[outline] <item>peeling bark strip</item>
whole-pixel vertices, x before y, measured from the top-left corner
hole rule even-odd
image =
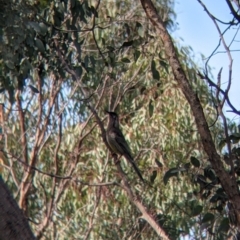
[[[152,23],[156,28],[158,32],[161,39],[162,39],[169,62],[178,85],[182,91],[186,98],[190,106],[194,116],[198,131],[199,132],[204,149],[208,156],[211,164],[216,173],[220,180],[222,186],[226,192],[230,201],[232,202],[237,219],[238,228],[240,225],[240,197],[238,188],[237,184],[225,170],[223,164],[219,155],[216,150],[215,145],[212,139],[203,111],[201,104],[197,96],[191,88],[187,78],[177,56],[173,43],[169,34],[164,26],[163,22],[161,18],[158,14],[151,0],[141,0],[141,3],[146,14]]]

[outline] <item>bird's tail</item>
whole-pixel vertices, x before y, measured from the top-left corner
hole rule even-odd
[[[127,160],[131,163],[135,171],[141,180],[143,183],[144,181],[144,180],[140,171],[133,159],[128,156],[126,156]]]

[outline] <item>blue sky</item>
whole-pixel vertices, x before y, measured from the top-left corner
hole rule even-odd
[[[197,0],[178,0],[175,5],[175,11],[177,15],[178,30],[174,32],[173,36],[178,39],[182,45],[191,46],[195,54],[195,59],[199,64],[199,66],[203,66],[201,54],[207,57],[211,54],[216,47],[219,40],[219,35],[214,24]],[[240,52],[235,52],[232,54],[233,60],[233,71],[232,86],[230,92],[230,97],[231,101],[236,108],[240,110],[240,103],[239,99],[240,91]],[[220,68],[223,67],[221,89],[226,90],[226,83],[228,79],[229,61],[227,55],[223,53],[214,56],[209,63],[213,70],[213,77],[216,79]],[[232,16],[225,0],[203,0],[204,3],[213,15],[222,20],[227,22],[231,20]],[[236,27],[226,34],[226,38],[229,44],[236,31]],[[239,45],[240,39],[240,32],[237,36],[238,42],[233,43],[232,49],[240,49]],[[239,117],[237,117],[233,114],[228,114],[228,118],[236,120],[239,124]],[[220,25],[221,29],[224,30],[226,26],[224,25]],[[228,110],[227,106],[224,110]],[[220,49],[223,50],[222,46]]]

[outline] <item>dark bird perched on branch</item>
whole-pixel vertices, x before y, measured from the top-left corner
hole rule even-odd
[[[131,151],[119,127],[119,120],[118,116],[115,112],[111,112],[105,111],[108,113],[109,117],[108,121],[108,125],[107,129],[106,134],[107,141],[112,151],[117,154],[121,156],[124,156],[132,165],[134,169],[138,175],[140,179],[144,182],[144,180],[134,160],[131,155]]]

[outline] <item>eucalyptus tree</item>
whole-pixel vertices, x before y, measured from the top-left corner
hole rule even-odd
[[[199,220],[210,208],[202,194],[207,194],[206,187],[200,188],[202,172],[207,172],[213,186],[216,176],[207,162],[190,107],[178,86],[166,52],[166,48],[151,23],[145,15],[140,2],[122,1],[105,2],[97,1],[42,1],[38,3],[25,1],[11,2],[1,0],[5,7],[1,9],[1,33],[1,91],[5,96],[5,139],[2,162],[3,168],[2,175],[28,219],[36,236],[43,239],[127,239],[156,239],[156,234],[174,239],[193,230],[198,234],[200,230]],[[143,174],[146,184],[141,184],[124,160],[116,163],[107,146],[104,127],[105,125],[105,109],[120,113],[122,130],[131,147],[136,162]],[[213,123],[215,118],[215,109],[207,87],[196,73],[197,67],[189,56],[189,49],[180,47],[175,50],[190,81],[191,88],[198,94],[204,110],[207,114],[209,123]],[[156,1],[156,8],[163,18],[163,25],[171,32],[174,28],[173,1]],[[211,131],[217,142],[223,133],[217,121]]]

